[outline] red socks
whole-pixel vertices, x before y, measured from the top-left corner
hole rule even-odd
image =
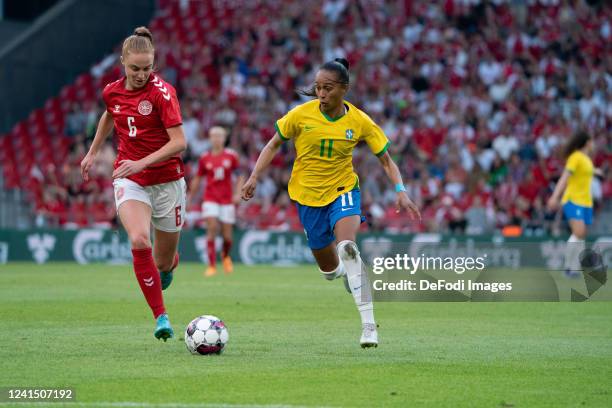
[[[154,261],[151,247],[142,249],[132,249],[134,270],[136,277],[149,306],[151,309],[155,318],[164,313],[165,309],[163,301],[160,276]]]
[[[207,246],[209,265],[211,266],[215,266],[216,264],[216,257],[215,244],[214,239],[212,240],[208,239],[207,242]]]
[[[232,241],[230,240],[224,240],[222,248],[222,259],[223,259],[230,255],[229,254],[232,246]]]
[[[211,266],[216,266],[216,260],[215,241],[208,239],[207,242],[207,248],[209,264]],[[223,259],[229,255],[232,245],[232,240],[224,240],[222,248],[221,257]]]

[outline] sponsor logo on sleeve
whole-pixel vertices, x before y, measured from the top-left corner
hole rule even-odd
[[[165,99],[169,101],[171,97],[170,96],[169,91],[161,80],[156,76],[155,76],[152,82],[155,87],[157,87],[162,94],[164,98]]]

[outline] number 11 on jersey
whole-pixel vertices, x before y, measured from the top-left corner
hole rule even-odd
[[[322,157],[326,156],[329,158],[333,157],[332,156],[333,140],[331,139],[323,139],[321,140],[320,149],[320,156]],[[327,148],[326,145],[326,141],[328,144]]]

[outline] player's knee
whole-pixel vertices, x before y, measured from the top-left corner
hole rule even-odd
[[[349,261],[356,260],[359,254],[359,251],[357,245],[354,241],[345,240],[338,243],[337,248],[338,254],[342,260]]]
[[[574,225],[572,229],[572,232],[575,237],[581,240],[584,240],[586,236],[586,226],[582,225]]]
[[[320,272],[324,273],[333,272],[338,268],[338,264],[327,263],[323,264],[318,264]]]
[[[586,235],[586,229],[577,229],[574,233],[574,234],[578,239],[583,240],[585,239]]]
[[[144,233],[138,233],[129,237],[131,245],[133,249],[142,249],[151,247],[151,242],[149,237],[148,234]]]
[[[207,231],[209,234],[216,235],[218,227],[218,224],[216,219],[211,217],[207,219],[206,228],[207,226]]]
[[[165,272],[169,271],[172,267],[172,259],[155,259],[156,266],[159,271],[163,271]]]
[[[324,278],[331,281],[335,279],[342,274],[342,269],[343,265],[340,261],[336,266],[332,267],[327,266],[326,268],[321,268],[320,266],[319,270]]]

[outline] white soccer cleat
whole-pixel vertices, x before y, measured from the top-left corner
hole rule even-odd
[[[362,334],[360,340],[360,344],[362,348],[378,347],[378,342],[377,325],[372,323],[363,323],[363,329]]]

